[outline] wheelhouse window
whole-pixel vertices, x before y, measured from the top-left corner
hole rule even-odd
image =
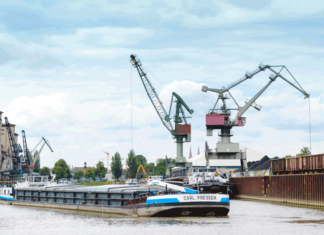
[[[42,177],[35,177],[35,182],[41,182]]]

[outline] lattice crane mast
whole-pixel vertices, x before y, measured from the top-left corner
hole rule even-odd
[[[177,149],[176,162],[180,162],[184,163],[185,159],[183,156],[183,140],[185,139],[186,143],[191,141],[191,125],[187,123],[184,111],[184,107],[191,115],[195,110],[190,109],[180,96],[173,91],[171,101],[169,113],[167,113],[152,84],[143,68],[142,64],[138,58],[134,55],[129,56],[133,65],[137,70],[145,89],[148,96],[163,124],[168,130],[171,134],[176,140],[177,145]],[[176,109],[174,119],[175,126],[174,129],[171,120],[171,111],[173,103],[176,103]]]

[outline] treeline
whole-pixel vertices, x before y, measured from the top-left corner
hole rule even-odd
[[[311,155],[311,152],[308,147],[304,147],[300,150],[301,151],[294,156],[295,155],[286,155],[282,158],[289,158],[299,156],[304,156]]]
[[[142,164],[147,174],[152,175],[166,175],[166,159],[160,158],[156,162],[152,162],[148,163],[146,157],[142,155],[136,155],[134,150],[131,150],[127,155],[125,169],[126,167],[125,178],[136,178],[134,177],[143,178],[145,172],[137,173],[138,167]],[[100,178],[104,178],[107,172],[107,169],[102,161],[99,161],[96,165],[96,167],[89,167],[84,171],[79,171],[74,174],[73,178],[79,180],[84,177],[87,179],[99,177]],[[55,164],[52,173],[56,175],[56,180],[63,178],[69,179],[72,178],[71,172],[65,160],[60,158]],[[113,177],[117,180],[122,176],[123,172],[123,166],[122,161],[123,159],[117,151],[112,157],[112,160],[110,166]],[[47,167],[39,168],[39,162],[35,167],[34,172],[38,172],[42,175],[47,175],[51,179],[50,169]],[[174,161],[174,158],[169,160]]]
[[[80,171],[74,173],[74,177],[72,178],[79,180],[83,177],[87,178],[85,179],[91,179],[89,178],[96,179],[97,177],[100,178],[104,178],[107,172],[107,168],[105,166],[104,168],[104,163],[101,161],[99,161],[96,165],[96,167],[89,167],[84,171],[86,172]]]
[[[143,178],[144,176],[144,172],[140,173],[141,174],[137,173],[137,171],[140,165],[142,165],[149,175],[165,175],[166,173],[166,159],[157,159],[156,163],[152,162],[148,163],[146,158],[142,155],[136,155],[134,150],[130,150],[130,151],[126,160],[126,178],[135,178],[136,176],[139,178]],[[123,171],[122,163],[122,159],[119,153],[117,151],[113,156],[112,158],[111,167],[112,174],[117,181],[122,175],[122,169]]]

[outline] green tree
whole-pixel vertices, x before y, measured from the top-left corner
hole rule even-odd
[[[44,176],[48,176],[48,179],[51,179],[50,169],[48,167],[44,167],[42,168],[41,168],[39,172],[40,174],[40,175]]]
[[[68,168],[67,164],[64,159],[59,159],[55,164],[53,170],[52,169],[53,174],[56,174],[56,180],[58,180],[62,178],[71,178],[71,175],[69,167]]]
[[[117,152],[116,152],[113,157],[112,155],[111,169],[112,173],[116,180],[118,180],[122,175],[122,166],[121,157],[119,153]]]
[[[162,159],[157,159],[155,170],[154,175],[165,175],[166,173],[166,159],[160,158]]]
[[[96,169],[92,168],[90,168],[90,167],[86,169],[84,175],[86,178],[91,179],[89,178],[95,179],[95,175],[96,177],[95,173]]]
[[[290,155],[286,155],[286,156],[283,157],[285,158],[292,158],[294,156]]]
[[[153,161],[152,163],[144,164],[144,168],[147,169],[148,169],[148,173],[153,173],[155,165]]]
[[[311,152],[308,147],[304,147],[299,151],[301,152],[296,155],[298,156],[302,156],[311,155]]]
[[[127,170],[127,177],[134,178],[136,176],[136,172],[138,167],[140,164],[139,160],[134,156],[136,156],[134,150],[130,150],[130,151],[126,160],[126,164],[128,169]]]
[[[94,175],[95,177],[104,178],[106,173],[107,173],[107,168],[104,167],[104,163],[101,161],[99,161],[96,165],[96,170],[95,168]]]
[[[83,176],[84,178],[84,173],[81,171],[77,171],[79,172],[74,173],[74,179],[77,179],[79,181]]]
[[[147,165],[147,159],[142,155],[136,155],[135,157],[138,163],[139,163],[144,166],[146,163]]]

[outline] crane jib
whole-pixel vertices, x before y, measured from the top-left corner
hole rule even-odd
[[[172,133],[173,127],[170,121],[168,121],[167,114],[155,90],[155,89],[143,70],[141,64],[139,60],[136,60],[135,56],[131,55],[133,65],[137,70],[145,89],[147,94],[150,99],[150,100],[159,116],[164,126]]]
[[[171,102],[170,106],[169,113],[167,113],[152,84],[147,75],[143,69],[140,60],[134,55],[130,55],[131,62],[137,70],[142,82],[147,94],[157,113],[163,124],[175,138],[177,143],[177,155],[176,162],[179,156],[179,162],[183,162],[183,145],[182,147],[183,141],[184,137],[187,143],[191,141],[191,125],[187,124],[187,120],[185,116],[183,106],[191,115],[195,110],[190,109],[180,96],[174,92],[172,93]],[[174,99],[176,104],[176,109],[174,119],[174,129],[171,123],[171,112],[173,101]],[[185,125],[181,125],[184,121]]]

